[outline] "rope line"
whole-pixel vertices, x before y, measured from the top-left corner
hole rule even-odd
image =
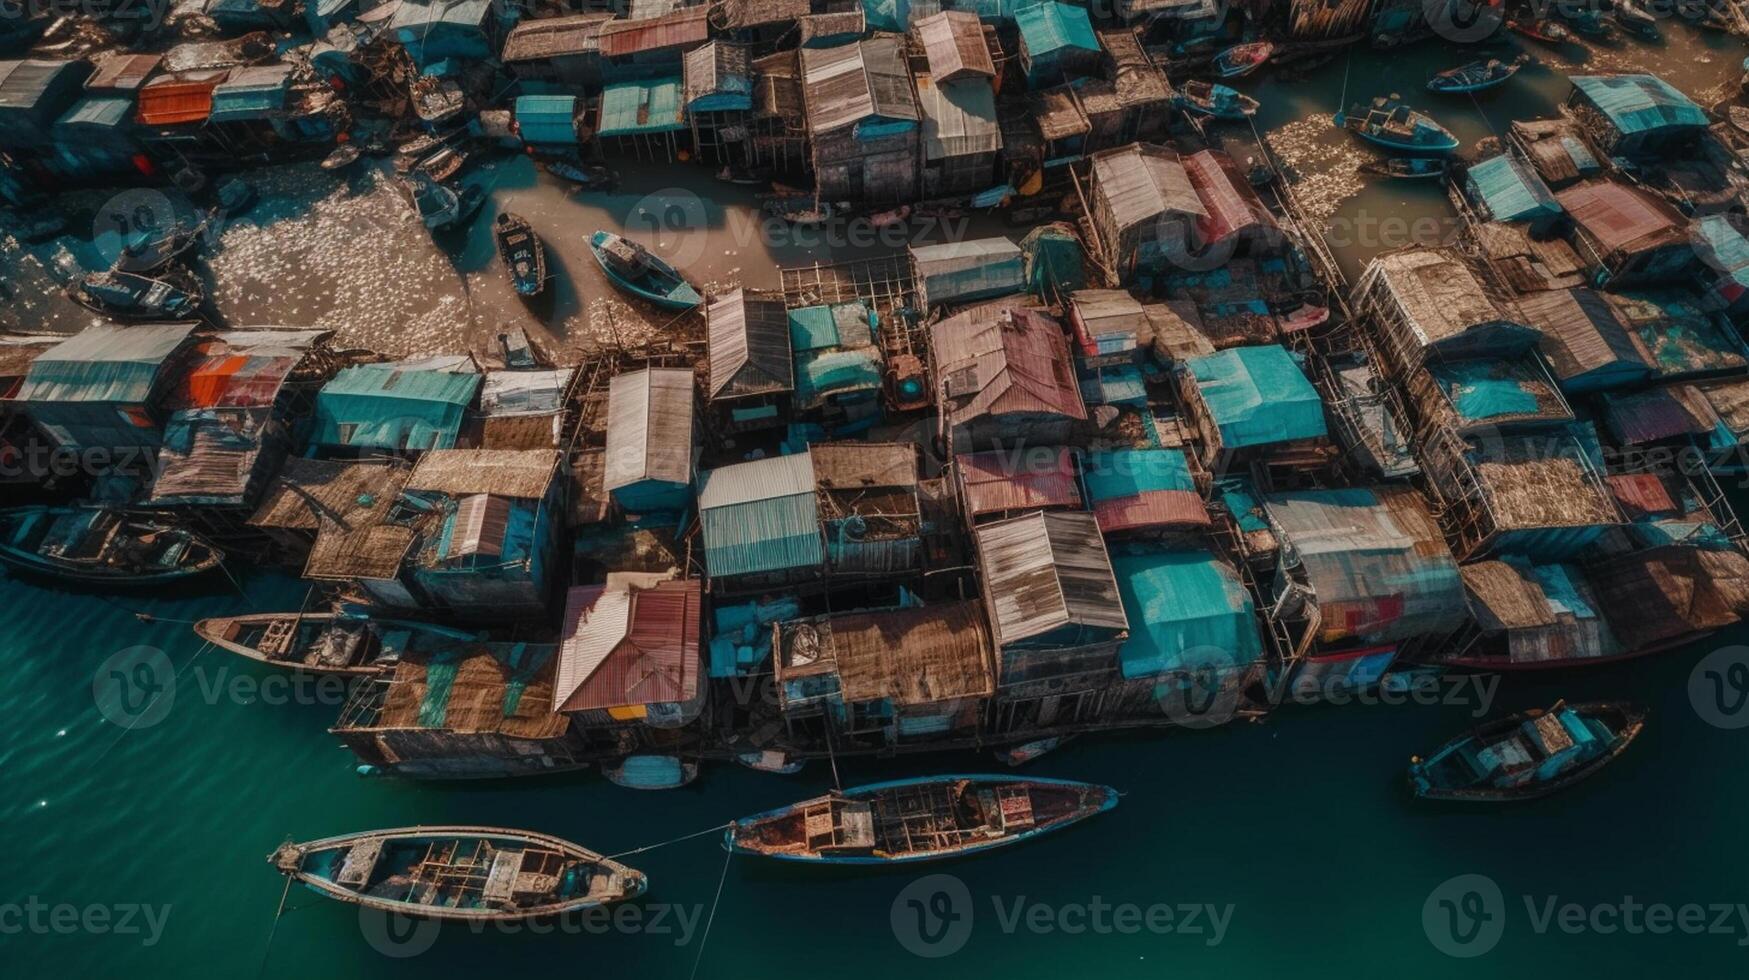
[[[657,842],[633,849],[604,856],[613,859],[639,854],[651,850],[687,840],[723,831],[733,826],[731,822],[713,826],[697,832]]]
[[[711,930],[719,905],[730,863],[734,855],[734,850],[728,849],[725,854],[725,858],[710,913],[700,940],[700,945],[691,971],[689,975],[689,980],[695,980],[700,967]]]

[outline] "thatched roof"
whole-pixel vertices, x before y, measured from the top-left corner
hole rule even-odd
[[[989,637],[980,602],[974,600],[908,608],[842,613],[784,625],[776,674],[780,684],[797,677],[836,672],[843,700],[848,703],[888,700],[900,706],[922,706],[955,699],[988,697],[994,690],[994,674]]]
[[[458,497],[477,494],[486,494],[517,499],[541,499],[554,478],[559,456],[553,450],[429,450],[418,461],[406,486],[407,490],[436,492]]]

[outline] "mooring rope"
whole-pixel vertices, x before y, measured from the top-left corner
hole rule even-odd
[[[665,846],[714,833],[723,831],[735,825],[731,822],[710,827],[700,831],[654,843],[633,849],[603,856],[609,859],[616,859],[641,853]]]
[[[259,962],[256,977],[260,978],[265,972],[279,921],[283,918],[286,900],[295,878],[287,874],[285,886],[278,904],[273,922]]]
[[[689,980],[695,980],[702,960],[723,890],[730,862],[734,855],[734,850],[728,849],[726,853],[724,862],[709,916],[700,939],[700,945],[691,971],[689,975]]]

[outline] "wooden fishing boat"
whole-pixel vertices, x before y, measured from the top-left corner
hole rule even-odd
[[[781,750],[769,750],[740,752],[734,758],[739,764],[756,771],[786,775],[797,774],[804,766],[804,760],[793,758],[787,753]]]
[[[1539,42],[1550,45],[1559,45],[1571,40],[1573,36],[1571,31],[1558,23],[1548,19],[1526,19],[1508,18],[1505,22],[1508,29]]]
[[[96,273],[84,278],[69,289],[69,298],[94,312],[117,320],[173,320],[197,317],[204,298],[204,292],[197,278],[185,270],[164,270],[157,277],[116,270]]]
[[[1443,177],[1448,171],[1448,161],[1442,158],[1432,157],[1394,157],[1383,160],[1371,161],[1361,165],[1361,172],[1376,176],[1405,179],[1425,179]]]
[[[458,83],[452,79],[421,75],[410,84],[409,93],[415,113],[423,121],[429,124],[443,123],[461,113],[466,104],[466,96]]]
[[[730,165],[724,167],[716,173],[716,179],[728,183],[747,186],[756,186],[769,184],[772,174],[770,170],[761,168],[743,168]]]
[[[339,146],[320,162],[321,168],[328,171],[338,171],[349,167],[360,159],[362,152],[355,143],[344,143]]]
[[[643,246],[626,238],[603,230],[594,232],[590,240],[591,251],[606,275],[618,288],[665,308],[685,310],[697,307],[702,301],[702,297],[677,270]]]
[[[626,788],[644,790],[665,790],[683,787],[696,779],[699,769],[698,765],[671,755],[644,754],[627,756],[617,766],[603,767],[603,773],[612,783]]]
[[[466,152],[456,147],[444,147],[417,162],[414,169],[438,181],[446,181],[458,174],[466,163],[468,156]]]
[[[1031,762],[1055,750],[1075,737],[1072,735],[1044,738],[1009,747],[994,750],[993,755],[1000,761],[1011,767],[1017,767]]]
[[[1260,106],[1258,101],[1229,87],[1202,80],[1192,79],[1186,81],[1176,94],[1175,101],[1181,108],[1193,113],[1219,119],[1244,120],[1254,115]]]
[[[1426,85],[1430,91],[1448,94],[1471,93],[1487,90],[1505,83],[1518,72],[1522,64],[1521,60],[1504,61],[1492,58],[1473,62],[1435,74]]]
[[[604,166],[589,164],[577,164],[565,161],[548,161],[542,165],[546,171],[554,176],[577,184],[584,189],[608,189],[618,182],[618,174]]]
[[[479,634],[420,622],[374,618],[341,612],[271,612],[201,619],[192,626],[196,634],[216,647],[257,662],[312,674],[343,676],[373,676],[393,667],[410,650],[435,649],[480,639]]]
[[[790,197],[778,197],[767,200],[762,204],[762,211],[768,217],[775,218],[799,227],[814,227],[825,223],[834,217],[836,210],[830,202],[821,201],[810,194]]]
[[[1541,797],[1567,787],[1592,774],[1614,759],[1640,734],[1645,719],[1642,709],[1620,702],[1596,702],[1570,706],[1563,701],[1546,710],[1535,709],[1492,721],[1443,745],[1427,759],[1413,758],[1408,775],[1412,791],[1420,798],[1477,802],[1503,802]]]
[[[1376,98],[1368,105],[1355,105],[1347,113],[1337,112],[1333,122],[1364,140],[1397,152],[1412,154],[1444,154],[1456,150],[1460,144],[1456,137],[1425,114],[1413,109],[1394,95]]]
[[[464,185],[458,191],[419,172],[415,172],[406,182],[413,206],[428,230],[436,232],[454,227],[464,222],[474,214],[484,201],[484,193],[478,186]]]
[[[191,225],[183,222],[148,239],[125,242],[114,266],[114,270],[148,276],[161,270],[190,253],[202,241],[208,225],[203,220]]]
[[[218,568],[224,553],[190,532],[150,519],[138,518],[107,509],[67,507],[28,506],[0,511],[0,562],[14,570],[72,582],[118,586],[143,586],[187,578]]]
[[[445,140],[433,134],[426,133],[415,136],[411,139],[397,146],[396,153],[404,157],[415,160],[426,156],[445,145]]]
[[[1219,52],[1211,62],[1211,68],[1218,77],[1233,78],[1251,74],[1266,64],[1276,51],[1276,45],[1272,42],[1264,41],[1239,44]]]
[[[498,214],[495,224],[495,239],[500,256],[509,271],[515,291],[525,297],[536,297],[544,291],[548,279],[544,245],[527,221],[511,212]]]
[[[1571,23],[1573,31],[1581,35],[1597,38],[1607,38],[1612,32],[1609,22],[1605,18],[1603,10],[1585,6],[1575,6],[1569,9],[1567,5],[1556,5],[1555,10]]]
[[[1614,19],[1623,29],[1648,40],[1656,40],[1661,36],[1657,26],[1657,17],[1645,7],[1642,0],[1616,0],[1612,12]]]
[[[1116,806],[1119,794],[1110,787],[1064,780],[1028,779],[996,775],[948,775],[879,783],[834,793],[736,821],[726,832],[725,845],[732,851],[794,861],[834,864],[888,864],[958,857],[1024,841],[1070,825]]]
[[[327,897],[381,911],[437,920],[505,921],[557,915],[610,905],[642,895],[648,884],[643,873],[566,840],[534,832],[491,827],[441,826],[401,828],[326,838],[305,843],[285,842],[268,859],[278,871]]]

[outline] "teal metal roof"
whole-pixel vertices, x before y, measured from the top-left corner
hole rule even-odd
[[[1741,278],[1745,269],[1749,269],[1749,239],[1737,223],[1724,213],[1701,217],[1694,225],[1697,249],[1705,264],[1716,272]]]
[[[842,346],[862,346],[872,343],[873,314],[861,300],[829,306],[823,305],[792,309],[788,314],[792,350],[797,353]]]
[[[1509,154],[1502,154],[1476,164],[1468,169],[1466,180],[1473,200],[1487,212],[1487,217],[1499,221],[1512,221],[1559,215],[1563,209],[1547,186],[1530,167]]]
[[[112,129],[128,126],[134,110],[134,100],[127,96],[96,95],[84,97],[55,122],[56,128],[73,126]]]
[[[283,109],[290,89],[291,65],[274,65],[235,70],[230,78],[214,90],[209,120],[215,122],[239,121],[265,118]]]
[[[1126,449],[1091,453],[1084,478],[1089,500],[1095,502],[1124,498],[1154,491],[1179,491],[1198,492],[1184,453],[1175,449],[1160,448],[1156,449]]]
[[[1260,658],[1262,647],[1250,596],[1230,566],[1206,551],[1200,549],[1152,554],[1118,556],[1111,561],[1131,633],[1118,652],[1124,678],[1136,678],[1178,671],[1244,666]]]
[[[712,576],[736,575],[821,566],[824,560],[811,459],[806,453],[773,457],[719,468],[702,474],[699,492],[699,512],[707,569]]]
[[[1321,399],[1291,354],[1279,345],[1235,348],[1192,359],[1187,364],[1211,416],[1219,429],[1223,448],[1240,448],[1326,436],[1326,426]]]
[[[95,325],[44,352],[33,363],[16,397],[20,402],[89,402],[144,405],[165,362],[182,346],[197,325],[190,323],[129,325],[125,326]]]
[[[1099,45],[1086,8],[1046,0],[1036,4],[1015,10],[1014,17],[1027,52],[1035,59],[1044,54],[1075,48],[1092,51],[1100,51]]]
[[[833,395],[879,389],[882,377],[882,362],[878,350],[871,346],[810,352],[798,355],[796,361],[795,399],[800,408],[811,408]]]
[[[1649,74],[1571,76],[1573,85],[1605,115],[1622,134],[1642,133],[1674,126],[1703,127],[1709,125],[1705,112],[1682,92],[1659,77]]]
[[[570,95],[524,95],[515,101],[515,119],[519,134],[525,143],[559,144],[574,145],[578,140],[575,124],[577,98]]]
[[[634,80],[609,83],[601,96],[598,136],[608,137],[680,131],[686,127],[682,103],[682,82],[678,77],[650,80]]]
[[[416,368],[393,364],[353,366],[342,371],[319,392],[316,404],[316,431],[312,441],[320,445],[404,449],[453,448],[467,408],[482,380],[478,373]]]

